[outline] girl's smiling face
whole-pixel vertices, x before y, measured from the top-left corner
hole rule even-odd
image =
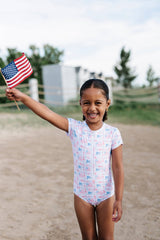
[[[82,96],[80,100],[80,104],[82,109],[82,112],[84,116],[87,123],[91,130],[97,130],[102,127],[103,121],[103,117],[105,113],[106,110],[108,110],[110,104],[110,100],[107,100],[103,90],[98,88],[91,87],[84,90]]]

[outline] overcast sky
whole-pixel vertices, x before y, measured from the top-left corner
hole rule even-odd
[[[114,76],[113,67],[119,59],[120,50],[124,45],[127,50],[131,50],[131,59],[130,66],[135,69],[138,76],[136,83],[140,84],[144,83],[148,66],[151,64],[157,76],[160,76],[160,0],[82,0],[29,0],[6,0],[8,1],[0,0],[0,55],[4,57],[6,48],[16,48],[20,51],[27,52],[29,45],[34,44],[40,48],[47,43],[64,51],[64,56],[63,60],[64,64],[72,66],[81,66],[91,71],[103,72],[107,76]]]

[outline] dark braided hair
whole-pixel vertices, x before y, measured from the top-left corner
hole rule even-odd
[[[81,87],[80,90],[80,98],[82,98],[83,92],[84,91],[89,88],[94,87],[92,88],[97,88],[103,90],[102,93],[106,98],[108,101],[109,99],[109,89],[107,85],[103,80],[97,79],[90,79],[85,82],[84,83]],[[105,113],[103,117],[103,121],[107,120],[107,111],[105,111]],[[85,120],[85,118],[83,115],[83,120]]]

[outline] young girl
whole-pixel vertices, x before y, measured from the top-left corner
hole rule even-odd
[[[22,102],[34,112],[42,118],[48,121],[59,129],[66,131],[71,140],[74,160],[74,202],[75,210],[79,224],[83,240],[114,240],[114,222],[118,222],[121,218],[122,214],[122,200],[124,179],[122,157],[122,139],[118,129],[103,122],[107,119],[107,112],[110,105],[109,94],[108,88],[104,81],[97,79],[90,79],[83,84],[80,90],[80,104],[83,115],[83,122],[75,120],[70,118],[68,119],[61,116],[52,111],[44,105],[35,101],[28,96],[16,89],[6,89],[6,94],[8,99]]]

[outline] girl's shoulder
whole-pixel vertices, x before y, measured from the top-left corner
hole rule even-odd
[[[108,134],[112,135],[113,138],[119,136],[121,139],[121,133],[119,129],[117,127],[109,125],[109,124],[104,123],[105,127],[105,132]]]
[[[68,124],[69,128],[68,129],[68,133],[70,133],[70,135],[73,131],[75,132],[79,131],[77,132],[81,131],[80,132],[84,129],[85,125],[86,125],[84,121],[77,120],[70,118],[68,118]]]
[[[119,130],[118,129],[117,127],[109,125],[110,124],[104,123],[104,126],[106,130],[115,131]]]
[[[123,144],[123,142],[121,134],[118,128],[114,126],[109,125],[105,123],[105,128],[108,135],[110,135],[111,139],[112,137],[113,144],[112,149],[113,149],[119,145]]]
[[[68,118],[69,125],[72,126],[80,126],[84,125],[84,122],[82,121],[71,118]]]

